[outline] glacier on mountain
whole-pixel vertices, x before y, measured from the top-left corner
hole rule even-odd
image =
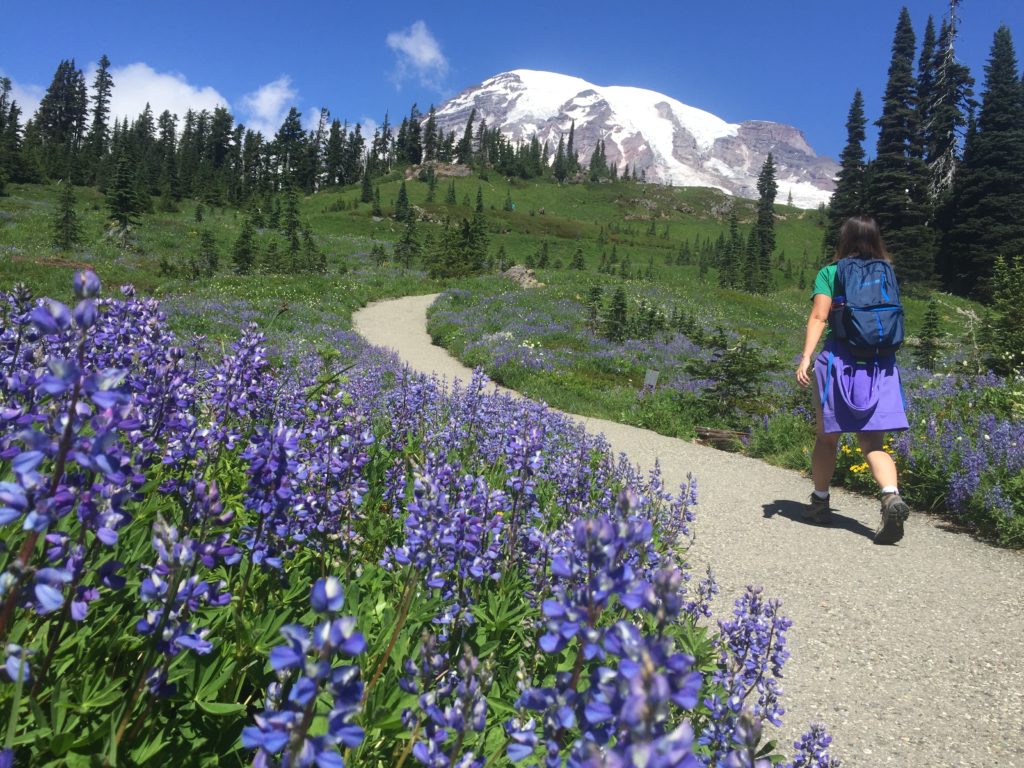
[[[604,139],[607,161],[622,170],[635,167],[648,181],[679,186],[707,186],[746,198],[757,198],[756,179],[769,151],[776,165],[777,202],[785,202],[790,196],[797,207],[812,208],[830,199],[838,166],[832,159],[817,155],[797,128],[776,123],[752,120],[737,124],[654,91],[636,87],[595,85],[577,77],[521,68],[496,75],[448,100],[436,112],[439,128],[461,132],[472,110],[513,141],[528,141],[534,134],[553,151],[561,135],[567,138],[570,127],[575,122],[574,145],[584,168],[597,143]]]

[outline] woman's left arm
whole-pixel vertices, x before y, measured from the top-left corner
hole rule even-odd
[[[812,308],[808,318],[805,335],[804,349],[796,373],[797,380],[800,385],[806,387],[810,383],[809,373],[812,357],[815,349],[827,324],[832,304],[832,297],[826,294],[818,293],[813,296]]]

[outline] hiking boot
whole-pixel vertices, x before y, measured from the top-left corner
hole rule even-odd
[[[903,538],[904,532],[904,522],[909,516],[910,510],[908,506],[897,493],[887,493],[882,495],[880,522],[874,538],[874,544],[894,544]]]
[[[808,506],[803,510],[802,515],[804,521],[823,525],[827,524],[831,521],[830,496],[822,498],[812,492]]]

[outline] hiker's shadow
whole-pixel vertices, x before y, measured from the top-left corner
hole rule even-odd
[[[762,505],[764,518],[770,518],[778,515],[803,524],[818,526],[819,524],[808,521],[803,518],[802,513],[806,506],[805,504],[791,500],[777,500]],[[834,528],[848,531],[873,540],[875,535],[874,530],[855,519],[838,513],[833,510],[831,516],[831,523],[825,527]]]

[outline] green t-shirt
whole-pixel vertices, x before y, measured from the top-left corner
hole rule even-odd
[[[834,294],[834,288],[837,271],[837,264],[830,264],[820,269],[814,281],[811,298],[812,302],[814,296],[818,294],[823,294],[833,298]],[[827,325],[823,336],[823,340],[827,340],[831,334],[831,327]]]

